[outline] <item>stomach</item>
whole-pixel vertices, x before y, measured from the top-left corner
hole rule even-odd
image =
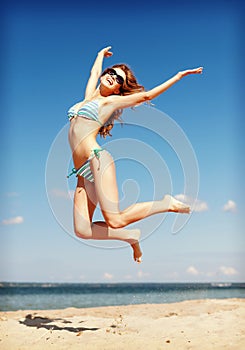
[[[95,121],[84,119],[80,117],[76,117],[71,120],[70,125],[69,132],[68,136],[73,158],[74,166],[77,168],[81,166],[89,157],[92,149],[100,147],[99,146],[96,140],[97,135],[100,127]]]

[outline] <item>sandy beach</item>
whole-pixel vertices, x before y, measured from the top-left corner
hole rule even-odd
[[[60,310],[25,310],[10,312],[0,312],[0,350],[59,349],[110,350],[149,349],[153,350],[162,349],[200,349],[245,349],[245,299],[206,300],[195,300],[169,304],[156,304],[104,307],[79,309],[71,308]]]

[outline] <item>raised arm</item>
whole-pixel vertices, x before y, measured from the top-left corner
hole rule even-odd
[[[112,96],[108,97],[108,106],[110,102],[113,106],[113,109],[117,109],[131,107],[144,102],[151,100],[155,98],[164,92],[181,79],[186,76],[192,74],[201,74],[203,70],[203,67],[198,67],[200,68],[191,69],[179,72],[171,78],[165,82],[159,85],[148,91],[143,92],[135,93],[131,95],[123,96]]]
[[[184,77],[191,74],[201,74],[203,69],[204,68],[200,67],[199,68],[182,71],[179,72],[174,76],[165,82],[158,86],[157,86],[146,93],[147,97],[147,100],[151,100],[155,98],[164,92],[168,89],[173,85]]]
[[[114,53],[110,52],[111,46],[109,46],[99,51],[92,68],[91,70],[89,79],[86,87],[85,94],[85,99],[89,99],[91,95],[95,92],[98,82],[98,80],[102,72],[102,66],[104,57],[110,57]]]

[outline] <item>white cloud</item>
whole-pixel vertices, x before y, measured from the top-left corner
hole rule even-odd
[[[228,200],[226,204],[223,207],[223,211],[230,212],[235,212],[237,208],[237,207],[236,203],[232,200]]]
[[[206,211],[208,210],[208,206],[206,202],[198,199],[194,199],[189,196],[188,196],[184,194],[179,194],[175,196],[176,199],[190,205],[191,209],[191,211],[200,212]]]
[[[52,195],[56,197],[67,199],[73,199],[74,193],[74,191],[73,190],[67,191],[68,192],[58,189],[53,189],[51,192]]]
[[[19,195],[19,193],[15,192],[10,192],[6,193],[6,196],[9,197],[18,197]]]
[[[193,206],[192,210],[196,212],[201,212],[206,211],[208,210],[208,206],[206,202],[205,201],[197,200],[196,200]]]
[[[237,275],[238,273],[238,272],[235,268],[231,267],[221,266],[219,269],[219,271],[223,274],[228,276]]]
[[[150,274],[146,272],[144,272],[141,270],[139,270],[137,274],[138,278],[143,278],[149,276]]]
[[[195,275],[199,275],[199,271],[193,266],[189,266],[186,271],[188,274]]]
[[[105,280],[106,279],[109,280],[113,279],[113,275],[107,272],[105,272],[103,276]]]
[[[18,216],[11,218],[2,220],[2,224],[5,225],[9,225],[20,224],[24,222],[24,220],[22,216]]]

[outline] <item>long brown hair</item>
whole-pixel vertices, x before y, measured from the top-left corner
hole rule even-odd
[[[127,64],[117,64],[110,67],[113,68],[119,68],[123,70],[126,76],[126,79],[120,88],[120,92],[119,94],[123,96],[125,95],[129,95],[134,93],[141,92],[145,90],[143,85],[141,85],[138,83],[134,74]],[[121,108],[120,110],[116,110],[105,124],[100,128],[99,133],[101,136],[105,138],[107,136],[112,136],[110,132],[114,125],[114,121],[118,119],[121,123],[123,122],[119,119],[123,111]]]

